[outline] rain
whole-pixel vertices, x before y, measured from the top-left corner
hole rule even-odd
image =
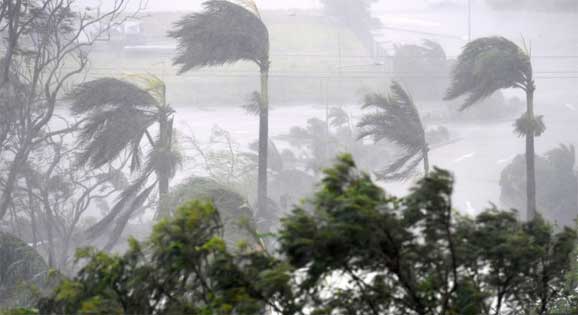
[[[578,314],[578,178],[575,149],[578,142],[578,3],[574,0],[170,0],[0,0],[0,314],[283,314],[374,314],[440,315],[461,314]]]

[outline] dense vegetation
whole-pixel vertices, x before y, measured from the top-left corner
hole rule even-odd
[[[305,125],[288,126],[285,134],[272,138],[269,134],[269,75],[274,63],[268,26],[253,1],[206,0],[202,11],[183,16],[167,35],[178,44],[173,61],[180,75],[206,67],[248,62],[258,67],[259,91],[251,94],[243,108],[258,116],[258,139],[253,143],[238,143],[227,130],[214,125],[206,142],[174,126],[176,112],[167,99],[167,84],[154,74],[85,79],[90,72],[90,53],[98,41],[139,18],[140,7],[128,13],[128,0],[113,0],[106,10],[80,6],[81,0],[5,0],[0,3],[0,273],[0,313],[52,315],[63,314],[333,315],[382,315],[544,315],[558,312],[578,314],[577,230],[578,188],[574,146],[565,144],[538,157],[534,140],[545,132],[544,117],[535,113],[536,85],[530,49],[498,35],[469,41],[455,62],[449,60],[441,44],[425,40],[422,45],[394,45],[389,90],[364,92],[358,106],[364,111],[359,120],[343,106],[331,106],[326,95],[325,120],[312,116]],[[468,116],[437,115],[420,103],[439,102],[449,83],[444,100],[461,103],[460,111],[476,107],[475,118],[494,119],[516,115],[523,102],[506,101],[503,89],[515,89],[525,94],[525,113],[514,122],[515,134],[525,138],[525,155],[516,156],[504,169],[500,180],[502,205],[518,210],[502,210],[495,206],[470,217],[452,206],[454,179],[450,172],[433,166],[429,152],[452,142],[453,132],[444,125]],[[379,65],[371,6],[377,0],[323,0],[325,17],[345,27],[364,45],[375,65]],[[410,182],[412,187],[405,197],[392,196],[381,186],[385,180]],[[339,93],[354,94],[341,84],[342,36],[338,34]],[[189,178],[171,186],[184,162],[191,166]],[[523,5],[521,0],[506,6],[500,1],[487,1],[506,10]],[[535,1],[524,2],[533,8],[552,9]]]
[[[387,194],[364,173],[359,172],[350,156],[343,155],[334,167],[324,171],[324,177],[315,195],[282,220],[282,228],[276,237],[279,243],[278,253],[267,252],[259,245],[242,240],[232,247],[223,241],[223,224],[218,210],[209,202],[193,201],[183,204],[172,218],[159,221],[147,242],[130,241],[130,249],[122,255],[113,255],[91,249],[80,250],[77,255],[83,265],[77,276],[62,283],[52,296],[39,302],[39,313],[46,314],[257,314],[269,309],[281,314],[498,314],[550,314],[560,299],[570,297],[567,273],[573,270],[576,233],[567,228],[557,233],[539,216],[530,222],[520,223],[513,212],[490,209],[474,217],[460,216],[451,205],[453,179],[447,171],[437,169],[418,182],[407,196],[400,198]]]

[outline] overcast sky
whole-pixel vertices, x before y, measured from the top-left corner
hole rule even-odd
[[[401,1],[397,0],[382,0],[377,3],[377,9],[399,10],[402,9],[423,9],[429,6],[438,4],[465,4],[469,0],[405,0]],[[185,11],[198,10],[205,0],[148,0],[147,10],[152,11]],[[255,0],[260,9],[295,9],[320,8],[320,0]],[[110,3],[115,0],[80,0],[84,3],[94,6],[99,3],[106,4]],[[136,3],[140,0],[128,0],[132,3]],[[359,0],[350,0],[354,2]],[[481,0],[473,0],[474,2]]]
[[[148,6],[148,10],[158,11],[159,10],[191,10],[198,9],[203,1],[204,0],[149,0]],[[256,2],[261,9],[280,9],[303,8],[310,8],[319,6],[318,0],[256,0]]]

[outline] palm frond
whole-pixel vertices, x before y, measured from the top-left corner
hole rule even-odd
[[[416,150],[412,151],[407,151],[390,164],[383,170],[374,173],[379,180],[390,181],[397,181],[399,180],[404,181],[408,179],[417,173],[416,169],[423,160],[424,159],[423,150]]]
[[[536,116],[532,118],[528,117],[527,113],[525,113],[519,118],[518,118],[514,124],[516,134],[521,137],[524,137],[528,135],[533,134],[534,136],[538,136],[542,135],[546,128],[542,115]]]
[[[370,136],[377,142],[386,139],[402,147],[402,148],[411,150],[421,148],[425,145],[425,131],[418,112],[412,99],[403,89],[400,84],[394,81],[391,85],[391,94],[387,96],[376,94],[367,95],[365,99],[364,108],[373,107],[377,108],[377,112],[364,115],[358,124],[360,128],[359,138],[364,138]]]
[[[153,171],[149,171],[144,173],[121,193],[116,203],[105,217],[90,227],[85,232],[85,240],[93,240],[103,235],[106,231],[119,215],[123,213],[134,199],[143,189]]]
[[[339,127],[349,123],[350,119],[348,114],[347,113],[343,108],[337,107],[331,107],[329,111],[328,117],[330,121],[330,125],[333,127]]]
[[[94,110],[101,110],[110,107],[116,108],[125,107],[141,108],[143,107],[158,106],[158,101],[146,91],[131,83],[122,80],[111,78],[103,78],[83,83],[74,88],[66,97],[72,101],[71,110],[74,115],[85,114]]]
[[[125,76],[129,80],[134,81],[135,85],[141,89],[145,91],[155,99],[158,105],[162,106],[166,105],[166,85],[164,81],[154,74],[147,73],[145,74],[132,74]]]
[[[491,95],[497,90],[505,88],[521,87],[529,83],[528,81],[532,76],[532,68],[529,56],[514,43],[503,37],[488,37],[475,40],[467,44],[458,58],[457,64],[453,70],[452,81],[444,99],[449,100],[468,95],[461,108],[464,109]]]
[[[80,165],[89,165],[94,168],[100,167],[116,159],[125,149],[130,148],[130,153],[132,162],[131,169],[136,170],[140,160],[140,141],[143,137],[147,129],[156,121],[156,116],[131,107],[120,107],[112,110],[96,111],[88,116],[87,120],[81,127],[79,135],[79,139],[82,149],[78,156],[77,163]]]
[[[425,49],[427,56],[427,57],[432,58],[443,60],[445,61],[447,58],[445,51],[441,45],[437,42],[430,40],[427,39],[423,41],[423,45]]]
[[[111,233],[106,245],[105,244],[104,250],[111,251],[114,247],[118,241],[128,222],[132,216],[134,212],[143,207],[143,206],[155,188],[157,183],[157,181],[145,189],[140,192],[127,206],[124,212],[117,220],[114,228]]]
[[[173,63],[180,66],[180,73],[200,67],[232,63],[243,60],[256,62],[261,65],[269,62],[269,36],[267,28],[259,16],[244,6],[224,0],[209,0],[204,3],[204,11],[186,16],[175,24],[175,29],[168,34],[178,41],[177,55]]]
[[[424,158],[424,150],[427,146],[425,134],[425,130],[417,109],[411,97],[402,87],[398,82],[393,81],[390,87],[390,95],[386,96],[375,94],[367,95],[365,99],[364,108],[372,107],[377,109],[376,112],[364,115],[358,125],[360,127],[359,138],[371,136],[375,142],[383,140],[388,140],[401,147],[403,152],[394,162],[390,164],[383,170],[376,173],[378,178],[384,180],[402,180],[408,178],[414,173],[417,166]]]

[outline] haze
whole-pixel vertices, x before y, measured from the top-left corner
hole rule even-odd
[[[578,178],[575,149],[578,139],[578,0],[235,0],[1,0],[0,13],[0,311],[17,308],[16,314],[228,314],[374,314],[442,315],[459,314],[578,314],[578,271],[577,256]]]

